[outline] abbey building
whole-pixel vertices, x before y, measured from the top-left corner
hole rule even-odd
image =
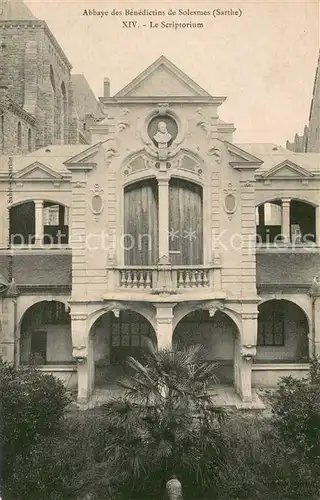
[[[111,98],[109,79],[104,79],[104,96],[96,100],[83,75],[72,75],[70,62],[44,21],[37,20],[21,1],[6,2],[0,21],[0,61],[5,70],[0,75],[0,199],[2,215],[0,229],[1,316],[0,346],[2,358],[16,364],[37,363],[40,369],[62,378],[69,389],[77,390],[79,401],[88,402],[98,388],[114,384],[128,355],[141,356],[145,350],[202,343],[206,359],[217,360],[220,384],[232,387],[242,400],[249,403],[256,388],[273,387],[282,375],[305,376],[312,355],[320,353],[320,198],[320,144],[318,140],[320,83],[316,77],[307,151],[272,144],[234,143],[235,124],[222,121],[218,114],[226,98],[211,95],[163,55]]]

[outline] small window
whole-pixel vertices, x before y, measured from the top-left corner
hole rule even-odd
[[[22,137],[21,122],[18,123],[17,138],[17,144],[20,149],[22,142]]]

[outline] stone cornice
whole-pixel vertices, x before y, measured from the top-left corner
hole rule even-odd
[[[45,21],[41,20],[33,19],[35,20],[8,20],[0,21],[0,28],[23,27],[29,28],[39,27],[43,28],[46,34],[50,40],[55,49],[59,54],[61,58],[67,67],[67,69],[71,72],[72,66],[67,57],[61,48],[59,44]]]
[[[9,96],[7,96],[7,100],[8,104],[6,109],[8,110],[10,109],[11,110],[17,115],[32,125],[36,125],[36,118],[26,111]]]
[[[127,104],[133,103],[138,104],[153,104],[156,102],[162,102],[165,98],[162,96],[136,96],[132,97],[100,97],[99,99],[102,104],[110,106],[110,105]],[[190,104],[200,104],[198,103],[215,105],[219,106],[225,101],[226,97],[196,96],[166,96],[165,101],[169,103]]]

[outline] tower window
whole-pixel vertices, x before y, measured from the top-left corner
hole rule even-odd
[[[21,122],[18,123],[17,136],[17,144],[20,149],[22,142],[22,131]]]

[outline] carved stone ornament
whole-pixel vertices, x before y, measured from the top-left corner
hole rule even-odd
[[[222,157],[222,153],[221,149],[215,146],[214,146],[208,150],[207,153],[208,156],[213,156],[216,162],[220,164],[221,162]]]
[[[100,216],[104,209],[104,204],[103,199],[101,195],[103,194],[104,190],[99,188],[99,184],[95,184],[91,191],[93,195],[91,199],[90,208],[94,216],[96,221],[98,221]]]
[[[73,346],[73,350],[72,354],[73,358],[75,358],[77,362],[81,363],[84,362],[88,355],[88,351],[86,346]]]
[[[249,345],[243,345],[241,346],[241,350],[240,352],[242,357],[247,361],[249,361],[253,359],[253,357],[255,357],[257,353],[257,350],[255,345],[247,344]]]
[[[197,121],[196,126],[199,127],[206,132],[206,135],[207,139],[212,139],[217,137],[217,117],[206,117],[204,113],[201,108],[196,109],[197,117]]]
[[[165,116],[167,113],[169,107],[169,103],[159,103],[158,106],[158,112],[160,116]]]
[[[120,155],[119,151],[118,142],[114,136],[113,137],[109,137],[103,144],[105,151],[105,153],[104,153],[107,164],[111,163],[113,157],[117,157]]]
[[[320,297],[320,277],[319,275],[315,275],[317,276],[314,276],[313,281],[308,293],[310,295],[308,296],[316,297]]]
[[[119,133],[125,130],[130,127],[130,124],[128,120],[128,115],[129,117],[130,111],[127,109],[122,109],[120,113],[120,116],[116,126],[118,133]]]
[[[203,310],[207,310],[209,312],[209,316],[211,317],[215,317],[214,316],[217,311],[222,311],[225,309],[225,305],[219,300],[214,300],[207,303],[203,303],[198,306],[197,309]]]
[[[223,190],[225,194],[224,205],[224,209],[225,211],[228,215],[228,219],[232,221],[232,217],[235,212],[237,208],[237,200],[234,194],[236,190],[237,189],[233,188],[232,183],[229,183],[227,188]]]

